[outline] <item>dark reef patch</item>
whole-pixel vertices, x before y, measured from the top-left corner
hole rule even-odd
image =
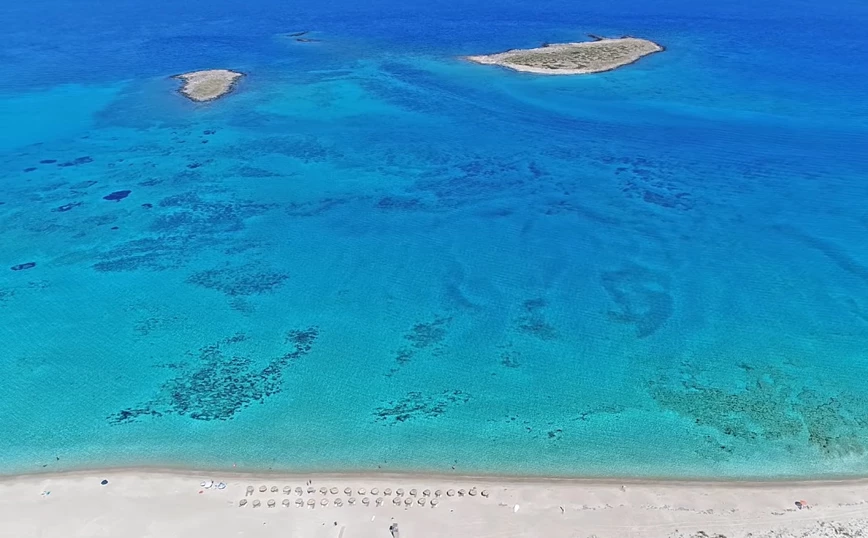
[[[342,198],[327,197],[319,200],[307,202],[294,202],[289,204],[286,209],[288,215],[292,216],[307,217],[317,216],[337,208],[362,199],[362,197],[352,196],[342,197]]]
[[[73,203],[68,203],[58,207],[51,209],[51,212],[65,212],[69,211],[74,208],[82,205],[82,202],[71,202]]]
[[[447,334],[446,327],[452,318],[438,318],[433,321],[428,323],[419,323],[413,326],[410,332],[403,337],[409,341],[414,348],[419,349],[425,349],[436,345],[442,343]]]
[[[697,426],[714,429],[722,439],[732,439],[720,444],[726,448],[733,440],[748,443],[763,442],[806,443],[824,457],[833,458],[864,455],[868,449],[864,442],[868,432],[868,411],[862,397],[842,392],[836,388],[829,390],[823,387],[807,388],[802,379],[789,376],[777,368],[768,366],[740,365],[740,377],[721,386],[711,381],[720,377],[717,371],[713,376],[685,365],[673,376],[663,376],[648,383],[649,393],[659,406],[682,416]]]
[[[257,167],[249,166],[243,166],[236,169],[235,173],[241,177],[250,178],[258,178],[279,177],[281,174]]]
[[[246,219],[259,215],[275,206],[244,201],[223,200],[207,201],[194,192],[186,192],[165,198],[153,207],[155,216],[148,228],[149,236],[115,245],[100,255],[101,260],[93,267],[99,271],[163,270],[182,266],[204,249],[211,249],[226,244],[235,244],[231,234],[244,229]]]
[[[104,200],[113,201],[118,201],[122,200],[126,198],[131,194],[131,190],[119,190],[121,191],[116,191],[109,194],[103,197]]]
[[[395,424],[421,418],[436,418],[442,415],[452,406],[469,402],[471,397],[467,394],[459,390],[447,390],[435,395],[427,395],[421,392],[410,392],[399,400],[389,401],[386,405],[376,408],[374,414],[377,421]]]
[[[115,222],[118,218],[118,216],[113,214],[105,214],[85,218],[82,222],[84,224],[97,226],[101,226]]]
[[[254,263],[242,266],[233,266],[197,272],[189,276],[186,281],[187,283],[222,292],[230,297],[256,295],[272,292],[290,277],[286,273],[264,270]]]
[[[57,162],[57,160],[55,159],[44,159],[39,161],[40,164],[53,164]]]
[[[83,190],[89,188],[98,183],[98,181],[94,180],[87,180],[75,184],[68,187],[72,190]]]
[[[24,263],[12,266],[11,269],[13,271],[18,271],[30,269],[36,266],[36,262],[27,262],[25,263]]]
[[[635,325],[637,337],[644,338],[653,335],[673,315],[674,302],[668,291],[668,285],[664,278],[651,270],[633,264],[622,270],[606,272],[601,275],[601,284],[619,309],[610,311],[609,315],[611,319],[623,323]]]
[[[203,421],[230,420],[239,412],[255,403],[264,403],[266,399],[280,393],[286,369],[292,364],[310,353],[318,335],[318,328],[310,327],[306,329],[288,331],[285,340],[286,349],[283,354],[265,361],[258,360],[246,353],[245,343],[248,338],[243,334],[237,334],[201,348],[192,362],[173,363],[172,371],[178,374],[160,386],[157,396],[144,404],[124,409],[109,416],[107,421],[116,425],[134,421],[146,416],[157,417],[173,414]]]
[[[28,167],[23,169],[23,172],[28,173],[34,171],[38,170],[37,169],[36,167]]]
[[[427,350],[431,356],[440,356],[443,352],[442,344],[448,334],[447,327],[452,318],[438,318],[431,322],[425,323],[416,323],[409,332],[404,335],[404,339],[409,341],[411,347],[402,347],[396,351],[395,364],[384,376],[391,377],[398,372],[400,368],[411,362],[418,351]]]
[[[520,332],[533,336],[542,340],[553,340],[557,338],[558,334],[555,328],[546,322],[544,311],[548,303],[543,298],[539,298],[526,300],[523,305],[524,313],[516,319],[516,329]]]
[[[69,167],[76,166],[93,162],[93,158],[89,156],[83,156],[69,161],[57,164],[58,167]]]

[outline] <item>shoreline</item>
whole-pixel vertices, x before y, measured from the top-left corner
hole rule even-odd
[[[797,475],[751,476],[693,476],[617,475],[587,475],[521,474],[474,472],[446,472],[426,470],[379,470],[369,469],[347,470],[306,470],[221,467],[193,467],[181,464],[177,466],[162,464],[137,464],[133,465],[116,465],[76,467],[65,469],[45,469],[9,472],[0,471],[0,481],[11,478],[20,477],[60,476],[82,474],[129,472],[160,473],[196,476],[206,474],[244,477],[251,476],[299,477],[304,476],[339,477],[427,477],[443,480],[465,478],[484,480],[506,480],[518,482],[553,482],[643,484],[675,484],[686,485],[699,484],[745,486],[800,484],[831,484],[868,482],[868,474],[852,474],[832,473],[809,476]]]
[[[596,477],[575,477],[493,474],[454,474],[427,472],[394,471],[390,472],[359,471],[355,472],[332,472],[324,471],[302,472],[281,471],[202,469],[162,466],[126,466],[122,467],[103,467],[8,474],[0,474],[0,483],[18,479],[76,477],[97,475],[152,474],[193,478],[205,476],[219,476],[231,479],[244,479],[248,478],[298,480],[315,478],[357,480],[361,479],[386,480],[426,479],[440,481],[476,481],[488,483],[509,482],[531,485],[548,484],[589,485],[609,485],[660,486],[748,488],[807,486],[868,485],[868,476],[809,478],[730,479],[724,478],[708,479],[704,478]]]
[[[788,538],[794,536],[858,536],[854,533],[868,526],[868,479],[828,482],[739,484],[708,482],[602,481],[583,479],[517,479],[483,477],[364,473],[356,474],[293,474],[236,472],[160,471],[131,468],[100,472],[80,471],[0,477],[0,537],[134,536],[189,537],[193,532],[221,538],[243,535],[274,537],[382,538],[393,524],[412,537],[467,535],[484,537],[567,536],[578,538],[694,538],[715,536],[729,538]]]

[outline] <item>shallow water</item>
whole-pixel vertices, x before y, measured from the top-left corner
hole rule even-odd
[[[808,477],[868,474],[868,205],[867,160],[868,8],[857,2],[684,3],[575,2],[417,3],[280,4],[264,0],[207,3],[37,2],[0,7],[10,32],[0,47],[0,365],[0,473],[136,464],[283,470],[399,470],[536,475],[692,477]],[[668,49],[615,72],[583,77],[538,77],[461,62],[458,56],[581,38],[585,33],[646,36]],[[178,95],[171,74],[219,66],[247,72],[237,91],[218,102],[194,105]],[[284,35],[302,29],[321,42],[298,43]],[[126,189],[127,198],[103,199]]]

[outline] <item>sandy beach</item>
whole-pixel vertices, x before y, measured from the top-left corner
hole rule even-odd
[[[119,470],[0,478],[0,537],[153,537],[168,538],[204,535],[218,538],[242,536],[271,537],[390,538],[390,526],[397,524],[399,537],[471,536],[475,537],[538,536],[565,537],[771,537],[860,536],[868,526],[868,481],[763,483],[643,482],[485,478],[400,475],[255,475],[142,470]],[[798,509],[795,501],[806,501],[809,507]]]

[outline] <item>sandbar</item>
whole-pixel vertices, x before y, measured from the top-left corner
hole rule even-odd
[[[663,46],[648,40],[631,37],[614,38],[598,38],[594,41],[584,42],[552,44],[532,49],[516,49],[496,54],[471,56],[464,58],[469,61],[481,64],[502,66],[518,71],[540,74],[557,75],[576,75],[598,73],[613,70],[626,65],[631,64],[648,55],[665,50]]]
[[[327,475],[252,474],[136,469],[31,475],[0,478],[0,538],[38,536],[45,538],[87,536],[186,538],[192,536],[229,537],[389,538],[389,527],[397,522],[401,537],[412,538],[459,536],[500,537],[692,538],[722,536],[729,538],[779,538],[797,536],[859,536],[868,526],[868,480],[757,483],[531,479],[482,477],[371,474]]]
[[[181,79],[184,83],[180,91],[186,97],[197,102],[203,102],[215,100],[231,92],[239,79],[243,76],[243,73],[223,69],[196,71],[177,75],[172,78]]]

